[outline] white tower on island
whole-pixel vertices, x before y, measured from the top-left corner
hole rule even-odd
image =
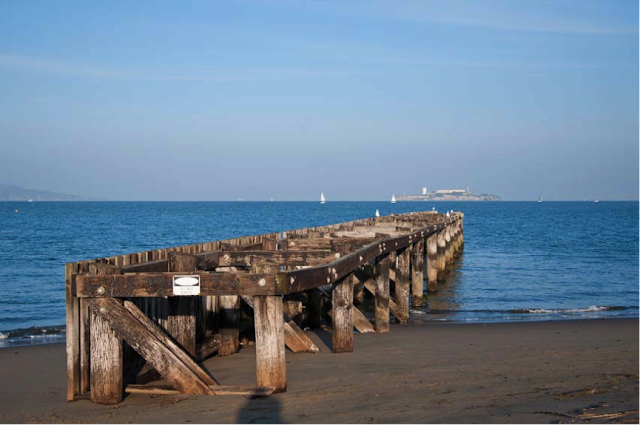
[[[427,195],[427,187],[423,187],[422,190],[422,195]]]

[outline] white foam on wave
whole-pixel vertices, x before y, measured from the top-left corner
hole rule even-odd
[[[8,338],[8,335],[0,332],[0,340],[3,340]]]
[[[581,313],[594,312],[607,311],[612,309],[610,307],[602,306],[590,306],[585,308],[567,309],[532,309],[524,310],[524,312],[532,313],[537,314],[552,314],[575,313]]]

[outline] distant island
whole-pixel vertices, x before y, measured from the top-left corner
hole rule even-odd
[[[432,192],[428,192],[427,187],[423,187],[421,194],[406,195],[398,196],[397,201],[498,201],[502,199],[499,196],[490,194],[477,194],[470,192],[468,187],[465,189],[442,189]]]
[[[16,185],[6,185],[0,184],[0,201],[82,201],[89,200],[79,196],[42,190],[26,189]]]

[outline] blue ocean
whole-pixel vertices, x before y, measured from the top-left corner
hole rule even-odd
[[[396,204],[372,202],[267,202],[0,202],[0,346],[56,342],[64,339],[64,263],[146,250],[340,222],[373,216],[377,208],[382,215],[432,209],[464,211],[464,251],[447,281],[440,285],[438,294],[430,295],[426,309],[412,309],[411,320],[426,321],[477,322],[571,319],[576,318],[638,317],[639,277],[639,202],[400,202]]]

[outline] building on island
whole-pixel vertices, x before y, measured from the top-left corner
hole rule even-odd
[[[433,192],[428,192],[427,187],[423,186],[421,194],[413,194],[398,196],[397,201],[467,201],[465,200],[474,201],[483,201],[481,200],[491,201],[500,200],[500,197],[496,195],[486,194],[477,194],[471,193],[468,186],[464,189],[439,189]]]

